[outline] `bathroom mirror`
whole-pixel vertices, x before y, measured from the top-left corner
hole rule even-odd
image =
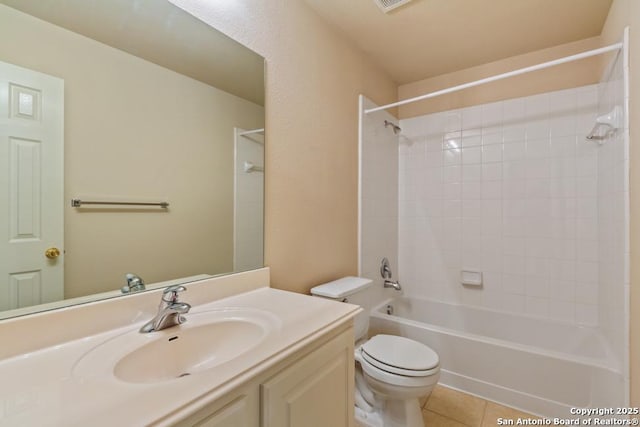
[[[9,207],[0,213],[0,318],[120,295],[127,272],[140,276],[150,288],[263,266],[264,94],[264,58],[238,43],[165,0],[0,0],[0,181],[0,205]]]

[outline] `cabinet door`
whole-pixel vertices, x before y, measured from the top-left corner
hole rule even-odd
[[[253,427],[257,425],[251,422],[254,416],[253,412],[256,412],[247,403],[246,397],[241,397],[202,420],[193,425],[196,427]]]
[[[350,329],[288,367],[270,380],[261,385],[262,427],[353,427],[354,406],[353,401],[353,380],[354,376],[353,345],[353,333]]]
[[[176,425],[180,427],[259,427],[259,415],[258,386],[255,385],[234,396],[233,395],[223,401],[204,408]]]

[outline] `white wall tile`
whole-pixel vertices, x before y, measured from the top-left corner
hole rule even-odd
[[[525,159],[526,155],[526,146],[525,142],[514,142],[509,144],[505,144],[503,150],[503,157],[505,161],[510,161],[521,160]]]
[[[482,124],[482,106],[473,106],[475,107],[464,108],[462,111],[462,123],[463,129],[477,129],[481,128]]]
[[[482,181],[482,165],[478,164],[472,164],[470,165],[463,165],[462,170],[462,181],[465,182],[474,182],[472,181],[478,182]]]
[[[462,150],[457,148],[452,149],[448,149],[443,151],[443,162],[444,166],[458,165],[461,164]]]
[[[520,124],[526,118],[525,105],[525,99],[523,98],[510,99],[512,100],[503,101],[503,123],[507,126],[515,124]]]
[[[479,146],[483,145],[482,144],[482,137],[478,130],[473,130],[471,131],[463,131],[461,141],[463,148]]]
[[[506,158],[503,164],[503,179],[505,182],[509,181],[520,180],[524,180],[527,176],[527,165],[525,160],[513,161],[507,161]]]
[[[503,102],[493,102],[495,103],[486,104],[482,105],[482,128],[484,129],[498,127],[502,126]]]
[[[518,314],[522,314],[525,310],[525,297],[522,295],[513,294],[509,293],[505,293],[503,296],[503,306],[502,308],[504,311]]]
[[[463,182],[462,187],[462,196],[461,196],[463,200],[468,199],[482,199],[482,182],[478,181],[469,181],[467,182]]]
[[[473,147],[462,148],[462,164],[477,164],[482,162],[482,147],[478,146]]]
[[[445,132],[460,131],[462,130],[462,115],[460,111],[450,111],[444,113],[444,128]]]
[[[482,145],[485,146],[497,144],[502,144],[503,140],[503,135],[501,131],[497,131],[493,133],[484,134],[486,133],[482,133]]]
[[[551,156],[554,157],[574,157],[576,152],[576,135],[570,135],[568,136],[558,136],[550,138]]]
[[[525,274],[519,274],[503,273],[502,278],[502,287],[504,292],[510,294],[524,295],[526,290],[525,281]]]
[[[384,127],[384,120],[397,121],[386,111],[364,116],[364,132],[362,142],[362,212],[360,220],[362,231],[360,258],[360,274],[375,280],[376,285],[382,286],[381,280],[376,271],[383,256],[388,257],[395,272],[399,270],[399,256],[405,256],[411,252],[399,246],[400,214],[407,218],[417,219],[419,215],[436,214],[437,206],[430,206],[430,210],[426,209],[422,184],[428,179],[430,184],[427,193],[442,191],[439,182],[440,171],[436,169],[427,171],[426,143],[430,129],[427,124],[438,121],[432,115],[427,121],[418,118],[403,122],[403,135],[412,142],[407,143],[405,138],[401,140],[391,130]],[[425,228],[413,227],[426,237],[425,241],[433,240],[433,235]],[[366,107],[374,107],[373,103],[365,99]],[[434,152],[441,158],[442,154],[440,149]],[[438,140],[443,141],[440,134]]]
[[[484,181],[482,184],[482,199],[502,199],[502,181]]]
[[[550,157],[551,153],[551,148],[550,143],[548,139],[542,139],[538,140],[527,140],[526,145],[526,159],[537,159]]]
[[[482,146],[482,163],[501,162],[503,158],[503,149],[502,144],[494,144],[490,145]]]
[[[525,304],[527,314],[532,316],[546,318],[548,317],[548,313],[549,299],[540,297],[531,296],[527,296]]]
[[[549,318],[562,321],[573,323],[575,320],[575,306],[572,302],[558,301],[554,299],[549,299]]]
[[[457,183],[461,182],[462,178],[462,167],[459,165],[452,165],[450,166],[445,166],[443,169],[443,183]]]
[[[431,292],[446,301],[474,305],[590,326],[607,326],[611,341],[621,340],[619,330],[613,327],[613,305],[622,306],[618,299],[624,298],[602,286],[613,286],[625,266],[617,252],[628,248],[624,230],[625,188],[624,143],[599,145],[585,141],[584,135],[591,129],[600,105],[597,85],[466,108],[410,119],[409,132],[419,140],[411,150],[401,145],[399,211],[413,216],[401,215],[398,227],[400,231],[401,265],[419,261],[422,266],[407,268],[419,282],[432,281]],[[485,288],[478,290],[463,289],[459,283],[460,268],[472,266],[484,272]],[[439,219],[434,223],[439,232],[429,233],[425,223],[406,223],[412,219],[417,220],[422,215]],[[417,260],[411,250],[421,249],[430,261]],[[420,199],[441,201],[430,204],[419,203]],[[413,168],[434,171],[416,173]],[[408,292],[414,293],[413,285],[408,285]]]
[[[599,323],[599,317],[598,306],[594,304],[587,304],[575,303],[575,319],[576,323],[581,324],[587,326],[597,326]]]
[[[525,124],[521,123],[511,125],[507,124],[503,127],[502,131],[503,141],[506,144],[525,140],[526,128]]]
[[[503,163],[491,163],[489,164],[482,164],[482,179],[485,181],[496,180],[500,180],[502,183],[503,169]]]
[[[550,159],[542,158],[531,158],[526,160],[526,175],[527,179],[534,179],[549,178],[551,175],[551,164]]]
[[[549,123],[547,119],[532,118],[526,125],[526,140],[532,140],[545,139],[550,137],[550,130]],[[532,117],[540,117],[535,115]]]

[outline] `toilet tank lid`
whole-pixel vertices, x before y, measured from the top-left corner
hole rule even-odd
[[[335,299],[341,299],[354,293],[366,288],[372,284],[372,280],[360,277],[349,276],[314,287],[310,291],[312,295]]]

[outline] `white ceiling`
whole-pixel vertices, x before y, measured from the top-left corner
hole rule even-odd
[[[264,105],[264,58],[165,0],[0,0],[4,4],[56,25],[132,54],[258,104]]]
[[[304,0],[320,15],[340,30],[361,49],[398,84],[404,84],[494,61],[516,55],[599,35],[608,13],[612,0],[415,0],[385,15],[372,0]]]

